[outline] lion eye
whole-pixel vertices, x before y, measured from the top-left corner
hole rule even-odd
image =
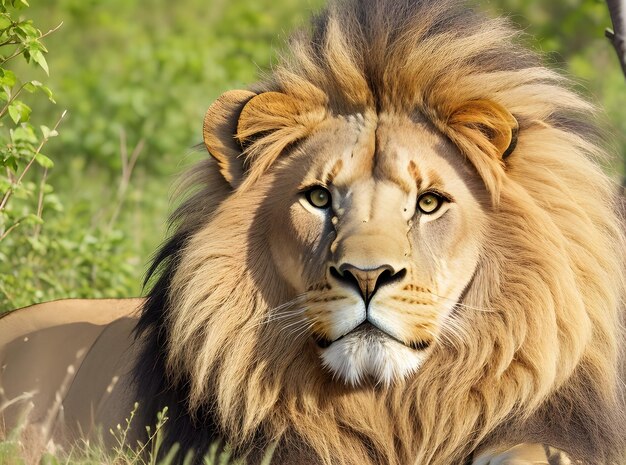
[[[443,199],[439,196],[433,193],[428,192],[424,194],[419,197],[418,202],[418,207],[420,211],[426,214],[431,214],[437,211],[443,203]]]
[[[307,199],[311,205],[317,208],[324,209],[329,207],[331,203],[331,196],[330,192],[326,189],[318,186],[311,189],[307,191],[305,195]]]

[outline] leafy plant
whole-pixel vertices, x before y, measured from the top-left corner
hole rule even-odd
[[[49,102],[55,103],[52,91],[38,80],[33,79],[23,80],[10,67],[21,58],[27,63],[37,65],[47,76],[49,69],[45,56],[47,50],[41,39],[55,31],[58,27],[44,34],[29,20],[18,16],[21,9],[28,6],[27,0],[0,0],[0,214],[0,263],[10,262],[9,253],[14,258],[18,242],[28,241],[33,249],[38,246],[45,207],[58,210],[62,207],[51,194],[53,189],[47,181],[49,171],[54,165],[53,161],[42,152],[48,141],[58,135],[57,128],[65,113],[61,115],[52,129],[44,125],[37,127],[33,124],[31,107],[23,99],[28,93],[44,95]],[[3,296],[11,295],[10,286],[11,277],[6,274],[0,282],[0,303]]]
[[[3,104],[0,110],[0,196],[0,241],[6,239],[9,234],[19,227],[32,226],[35,236],[39,234],[42,217],[44,196],[51,188],[46,182],[48,170],[54,166],[52,160],[43,153],[42,149],[49,139],[56,136],[59,120],[53,130],[43,125],[37,129],[30,123],[32,110],[21,98],[24,93],[42,93],[54,104],[54,100],[51,89],[36,80],[21,81],[12,70],[8,68],[13,60],[22,57],[29,63],[35,63],[48,74],[48,65],[44,54],[48,52],[41,39],[47,36],[34,26],[32,21],[16,18],[15,12],[28,5],[26,0],[0,0],[0,100]],[[25,178],[36,164],[43,169],[39,183],[25,182]],[[9,203],[12,197],[26,201],[36,198],[35,204],[29,202]]]

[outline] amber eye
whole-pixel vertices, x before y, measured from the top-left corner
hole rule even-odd
[[[431,214],[437,211],[443,203],[443,198],[438,195],[431,192],[427,192],[420,196],[418,200],[418,207],[421,212],[427,214]]]
[[[312,188],[305,193],[307,199],[311,205],[317,208],[324,209],[328,208],[331,204],[331,196],[330,192],[326,189],[322,187],[317,186]]]

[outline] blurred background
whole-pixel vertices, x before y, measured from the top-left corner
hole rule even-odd
[[[170,197],[175,176],[203,155],[190,149],[201,141],[202,117],[211,102],[225,90],[245,87],[255,80],[260,71],[268,69],[291,31],[324,4],[319,0],[29,0],[30,7],[19,11],[44,33],[63,25],[45,38],[47,67],[19,62],[10,65],[22,79],[37,80],[52,89],[55,103],[38,93],[23,97],[30,109],[29,124],[53,128],[64,110],[68,111],[58,127],[58,135],[46,142],[43,151],[54,167],[43,158],[26,173],[23,190],[16,191],[0,220],[0,311],[53,299],[69,297],[119,297],[140,295],[143,276],[152,254],[166,235],[166,219],[173,206]],[[543,52],[548,65],[563,70],[574,78],[579,90],[604,109],[609,132],[614,135],[613,147],[618,157],[626,157],[626,84],[615,53],[603,32],[611,23],[604,0],[493,0],[477,2],[481,9],[507,16],[526,32],[528,45]],[[605,168],[617,179],[622,175],[623,163],[617,162]],[[3,130],[10,131],[14,122],[3,122]]]

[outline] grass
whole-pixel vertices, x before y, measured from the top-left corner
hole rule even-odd
[[[163,430],[168,420],[168,408],[164,408],[157,416],[157,421],[154,427],[146,426],[148,440],[144,443],[130,444],[129,433],[140,403],[135,403],[134,408],[123,423],[108,431],[114,438],[114,445],[109,448],[104,447],[101,441],[82,440],[67,452],[55,446],[52,441],[48,441],[42,452],[32,458],[33,450],[28,450],[24,438],[28,425],[27,417],[29,409],[25,409],[20,426],[12,430],[0,443],[0,465],[27,465],[35,462],[41,465],[171,465],[180,449],[177,444],[162,455]],[[202,465],[246,465],[246,459],[233,459],[232,452],[216,443],[203,458]],[[17,402],[28,401],[30,396],[26,394],[0,405],[0,412]],[[275,447],[270,445],[260,465],[269,465]],[[193,453],[189,452],[185,455],[182,465],[191,465],[194,458]]]

